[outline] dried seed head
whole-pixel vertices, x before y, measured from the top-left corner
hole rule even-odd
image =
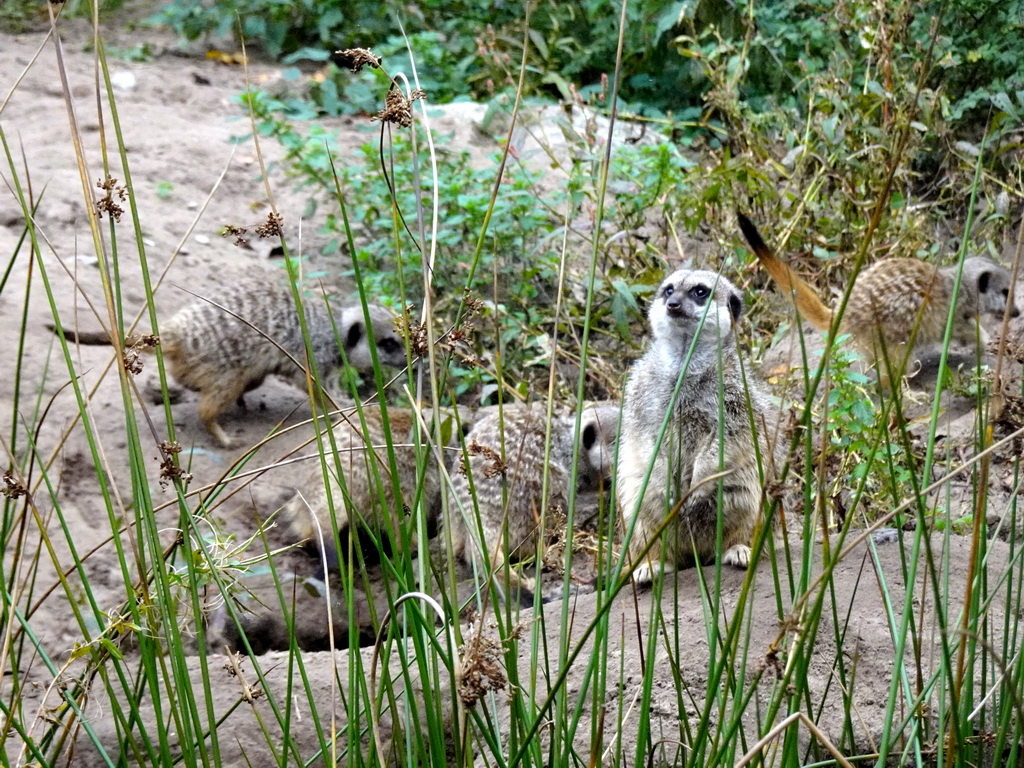
[[[426,357],[429,351],[427,329],[425,324],[412,324],[408,319],[409,315],[406,313],[395,319],[396,330],[406,343],[414,356]]]
[[[143,369],[143,361],[140,353],[145,349],[157,346],[159,342],[159,337],[152,334],[145,334],[140,336],[136,335],[132,335],[126,338],[125,342],[126,346],[122,362],[126,372],[132,375],[138,375]]]
[[[255,228],[255,233],[259,238],[278,237],[282,235],[283,217],[272,211],[267,214],[266,221]]]
[[[490,635],[484,635],[478,632],[469,638],[461,650],[463,672],[457,688],[458,695],[466,707],[472,707],[489,691],[504,690],[508,685],[508,680],[501,662],[503,647],[501,641]]]
[[[226,225],[221,233],[222,237],[234,237],[234,245],[241,247],[249,246],[249,242],[245,237],[248,231],[245,226]]]
[[[27,494],[28,490],[15,479],[12,472],[8,468],[3,475],[3,487],[0,487],[0,495],[10,499],[16,499]]]
[[[374,55],[369,49],[361,48],[344,49],[334,52],[339,58],[341,64],[350,68],[352,72],[357,73],[365,66],[369,66],[372,68],[379,68],[381,64],[381,58]]]
[[[759,672],[771,672],[777,681],[784,679],[785,666],[782,660],[778,649],[772,648],[764,656],[757,660],[755,667]]]
[[[163,441],[157,446],[161,453],[160,466],[160,477],[159,482],[162,488],[177,480],[186,485],[192,478],[192,474],[187,472],[175,464],[173,457],[183,450],[182,446],[177,442]]]
[[[560,575],[564,575],[565,558],[565,551],[568,539],[568,524],[564,510],[560,505],[550,505],[545,522],[544,540],[547,542],[543,553],[542,560],[544,568]]]
[[[413,101],[425,98],[425,92],[419,89],[412,91],[408,99],[396,87],[387,93],[385,101],[385,107],[375,118],[381,121],[394,123],[402,127],[411,127],[413,120],[411,107]]]
[[[478,297],[473,296],[467,287],[464,291],[463,300],[467,315],[471,316],[479,314],[482,312],[485,306],[483,300]]]
[[[100,219],[106,212],[115,222],[119,222],[123,209],[115,200],[115,195],[118,201],[125,201],[127,188],[122,185],[118,187],[116,179],[108,175],[106,179],[98,181],[96,186],[106,193],[96,203],[97,214]]]
[[[464,459],[460,466],[460,470],[465,474],[467,470],[468,462],[468,456],[481,455],[489,462],[483,467],[483,475],[487,478],[492,478],[497,476],[506,474],[508,470],[508,466],[507,462],[503,461],[499,453],[489,446],[482,445],[475,440],[472,440],[466,449]]]
[[[142,372],[144,366],[140,355],[138,351],[130,348],[125,351],[123,359],[123,364],[124,368],[129,375],[135,376]]]
[[[411,110],[411,102],[403,96],[399,90],[390,90],[386,96],[385,107],[377,116],[380,121],[394,123],[402,127],[408,127],[412,125],[413,120]]]

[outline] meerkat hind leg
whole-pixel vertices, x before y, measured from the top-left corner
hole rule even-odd
[[[261,378],[250,381],[246,386],[243,392],[238,397],[236,401],[237,407],[242,410],[248,410],[245,398],[245,394],[258,388],[264,383],[264,379],[262,376]]]
[[[226,387],[212,386],[203,389],[200,396],[199,407],[199,418],[208,431],[224,449],[234,448],[234,441],[227,434],[219,423],[219,416],[245,392],[245,385],[236,383]]]

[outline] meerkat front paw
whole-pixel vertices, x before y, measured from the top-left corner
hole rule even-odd
[[[634,569],[632,576],[634,582],[638,587],[652,583],[653,579],[653,569],[649,563],[645,563]]]
[[[723,565],[731,565],[743,569],[747,569],[749,565],[751,557],[751,550],[748,545],[738,544],[727,549],[722,558]]]
[[[638,586],[644,586],[653,583],[654,579],[661,576],[665,570],[662,563],[654,563],[648,558],[634,570],[632,576],[634,583]]]

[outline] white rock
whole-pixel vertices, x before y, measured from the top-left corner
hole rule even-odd
[[[134,90],[137,85],[137,77],[132,71],[122,70],[121,71],[113,72],[110,77],[111,83],[113,87],[119,90],[128,91]]]

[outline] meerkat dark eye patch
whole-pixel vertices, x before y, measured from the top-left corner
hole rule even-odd
[[[661,292],[662,297],[669,298],[674,292],[674,288],[671,284],[667,284],[662,287]]]
[[[402,348],[401,344],[396,339],[390,338],[384,338],[378,342],[378,346],[381,351],[388,355],[397,354]]]
[[[348,350],[354,349],[363,337],[364,333],[364,327],[362,322],[355,322],[349,329],[345,339],[345,348]]]
[[[689,295],[698,305],[702,305],[705,303],[711,292],[707,286],[701,285],[696,285],[688,291]]]
[[[984,271],[978,275],[978,289],[979,293],[986,293],[988,290],[990,279],[990,272]]]
[[[585,451],[591,450],[597,441],[597,432],[596,427],[592,424],[588,424],[583,430],[581,437],[582,446]]]
[[[742,299],[736,293],[729,295],[729,309],[734,322],[739,319],[743,308]]]

